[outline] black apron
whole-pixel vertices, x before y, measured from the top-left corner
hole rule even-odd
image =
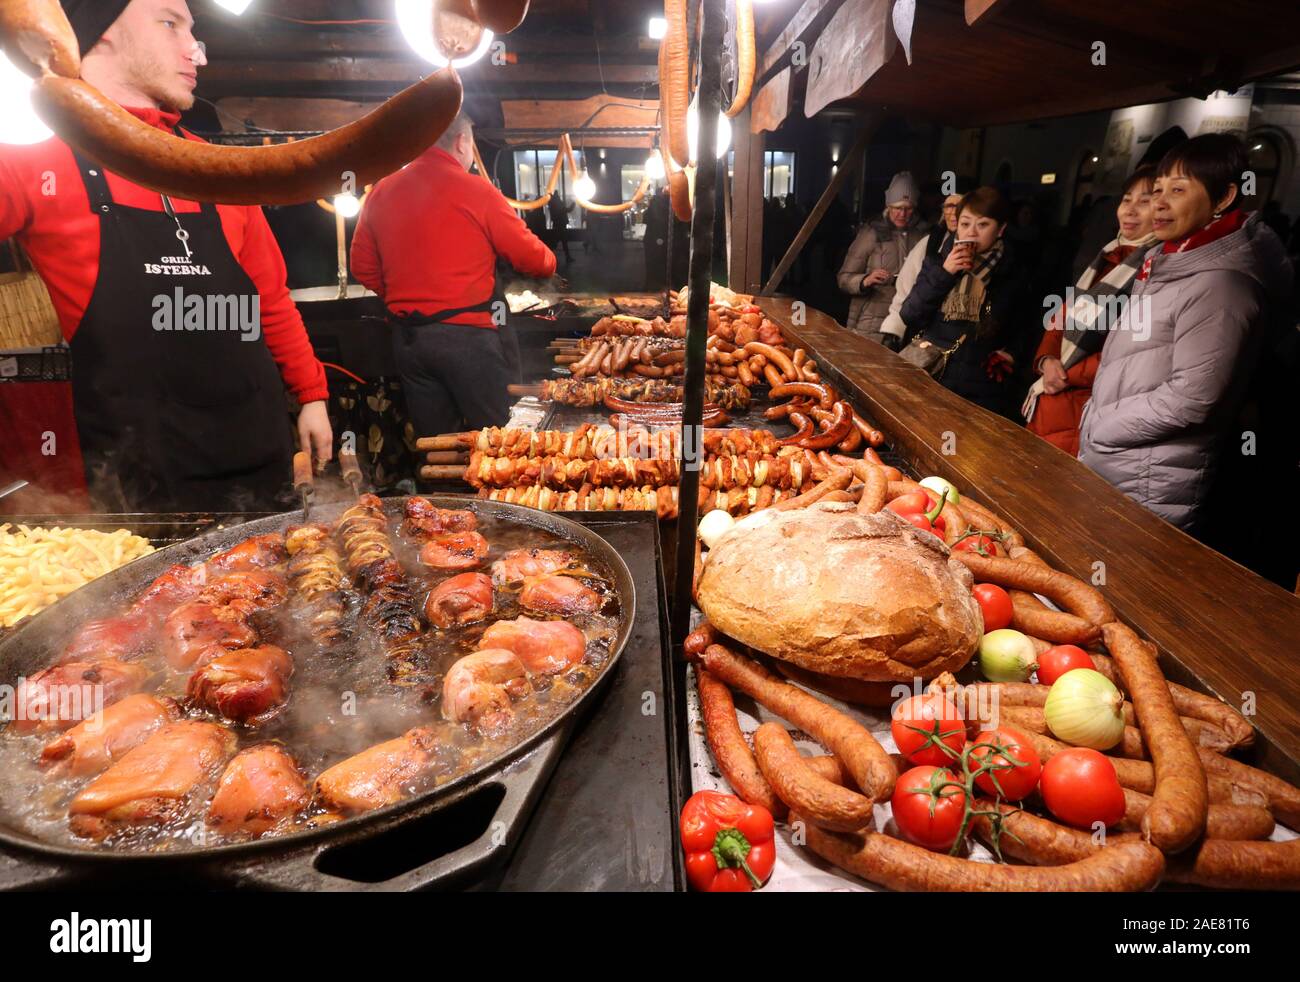
[[[494,281],[493,293],[488,299],[480,303],[460,308],[448,309],[428,315],[411,312],[404,314],[389,313],[389,319],[396,330],[401,332],[406,344],[413,344],[417,328],[450,323],[452,318],[466,314],[483,312],[495,315],[496,304],[500,303],[507,312],[506,321],[495,328],[506,362],[509,384],[522,384],[522,358],[516,330],[509,320],[509,307],[498,276]]]
[[[201,212],[176,216],[164,197],[165,211],[155,212],[115,204],[100,166],[76,154],[77,164],[101,228],[98,278],[88,308],[70,344],[74,408],[90,495],[97,508],[112,511],[230,511],[279,510],[291,480],[293,444],[283,381],[261,334],[257,289],[232,253],[215,206],[203,203]]]

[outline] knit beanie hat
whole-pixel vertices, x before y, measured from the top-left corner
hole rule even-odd
[[[919,199],[919,192],[915,181],[910,172],[905,171],[895,174],[885,194],[885,207],[901,205],[907,203],[915,206]]]

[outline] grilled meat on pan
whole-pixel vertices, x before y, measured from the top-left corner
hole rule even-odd
[[[347,580],[342,557],[334,542],[331,529],[325,525],[309,525],[290,528],[285,539],[290,558],[287,569],[296,602],[306,613],[311,636],[320,646],[331,646],[347,642],[352,636],[345,623],[346,601],[343,590]]]
[[[361,619],[376,632],[389,658],[388,677],[397,685],[415,686],[431,682],[427,658],[418,643],[422,627],[410,581],[394,553],[381,500],[373,495],[362,495],[356,506],[344,513],[339,523],[348,569],[364,598]]]

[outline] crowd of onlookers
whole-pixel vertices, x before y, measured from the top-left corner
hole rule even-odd
[[[1287,245],[1300,246],[1277,206],[1262,211],[1242,191],[1248,151],[1235,135],[1215,134],[1171,141],[1127,178],[1119,197],[1099,200],[1089,214],[1076,216],[1080,245],[1072,284],[1051,259],[1030,206],[1015,206],[994,186],[948,195],[933,226],[920,215],[921,195],[910,173],[898,173],[886,191],[883,213],[862,225],[839,270],[838,287],[851,297],[848,328],[890,348],[965,399],[1016,421],[1087,465],[1120,490],[1170,522],[1284,582],[1295,577],[1295,542],[1266,541],[1259,522],[1239,510],[1247,500],[1279,499],[1295,481],[1298,460],[1295,370],[1300,341]]]

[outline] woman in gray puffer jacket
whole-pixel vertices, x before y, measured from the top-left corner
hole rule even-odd
[[[1153,225],[1161,244],[1150,253],[1138,278],[1128,307],[1107,342],[1081,426],[1079,459],[1131,498],[1180,528],[1196,534],[1220,455],[1236,437],[1230,432],[1244,391],[1273,318],[1282,315],[1291,285],[1291,268],[1280,240],[1254,213],[1247,218],[1240,205],[1238,180],[1247,167],[1246,148],[1233,136],[1214,134],[1194,138],[1169,153],[1160,164],[1153,195]]]
[[[848,329],[896,349],[899,339],[892,335],[882,335],[881,326],[889,314],[898,274],[912,249],[929,231],[928,223],[922,221],[915,210],[920,195],[910,172],[900,172],[894,176],[885,194],[886,207],[881,217],[868,222],[859,233],[848,252],[838,275],[839,288],[853,297],[846,323]]]

